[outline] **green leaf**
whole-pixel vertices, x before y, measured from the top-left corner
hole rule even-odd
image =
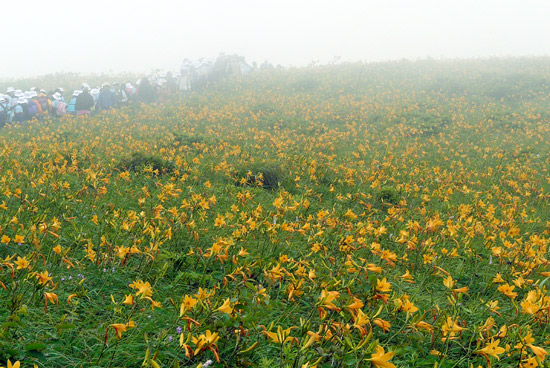
[[[28,351],[41,351],[45,349],[46,348],[46,344],[42,342],[35,342],[26,346],[25,349]]]

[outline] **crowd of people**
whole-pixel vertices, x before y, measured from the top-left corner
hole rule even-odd
[[[88,115],[98,111],[102,111],[126,105],[131,101],[149,103],[167,99],[171,94],[176,93],[177,88],[176,81],[170,73],[166,73],[162,78],[154,77],[158,80],[154,84],[146,77],[138,80],[135,86],[131,82],[121,83],[103,83],[102,87],[91,87],[87,83],[83,83],[80,89],[73,92],[70,96],[66,95],[64,89],[60,87],[52,91],[48,91],[34,87],[27,91],[23,91],[10,86],[4,95],[0,93],[0,126],[15,122],[23,122],[34,119],[42,120],[47,116],[61,117],[68,114],[77,116]]]
[[[256,64],[249,66],[241,56],[221,54],[216,60],[212,61],[201,59],[193,62],[186,58],[179,72],[172,74],[171,72],[155,74],[149,77],[143,77],[133,84],[129,81],[124,83],[103,83],[102,87],[92,87],[84,82],[79,90],[75,90],[69,97],[61,87],[51,91],[33,87],[26,91],[9,87],[4,94],[0,92],[0,128],[7,123],[23,122],[35,119],[41,120],[48,116],[60,117],[68,114],[77,116],[90,115],[96,112],[108,110],[126,105],[131,102],[151,103],[167,101],[170,97],[178,92],[186,92],[201,89],[224,78],[231,77],[240,77],[258,69]],[[269,63],[264,63],[258,68],[262,70],[271,67]]]

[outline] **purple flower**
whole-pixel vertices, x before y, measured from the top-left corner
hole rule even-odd
[[[176,329],[177,334],[181,334],[182,332],[182,327],[178,326]]]
[[[173,338],[172,336],[169,336],[168,339],[169,342],[172,342]]]

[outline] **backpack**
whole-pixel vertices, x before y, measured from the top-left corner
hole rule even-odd
[[[35,117],[33,116],[37,115],[38,110],[36,105],[33,101],[29,101],[27,108],[27,113],[30,118]]]
[[[66,105],[63,101],[59,100],[58,100],[56,105],[56,114],[57,116],[61,116],[66,114]]]
[[[45,97],[39,97],[38,102],[41,106],[42,110],[43,113],[47,113],[49,109],[48,103],[48,99]]]

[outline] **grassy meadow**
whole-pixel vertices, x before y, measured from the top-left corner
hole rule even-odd
[[[538,367],[548,363],[550,297],[548,293],[550,229],[550,58],[348,64],[272,71],[222,83],[162,105],[136,105],[87,118],[72,117],[7,126],[0,131],[0,366],[41,367],[397,367]]]

